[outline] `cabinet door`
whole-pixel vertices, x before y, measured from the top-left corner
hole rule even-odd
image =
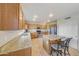
[[[0,6],[0,31],[2,29],[1,22],[1,3]]]
[[[15,3],[6,3],[2,4],[2,15],[1,13],[2,17],[2,29],[5,30],[14,30],[19,29],[19,24],[18,26],[19,20],[19,4]]]
[[[7,26],[6,23],[7,16],[6,13],[6,5],[7,4],[3,3],[1,5],[1,14],[2,18],[1,16],[1,22],[2,30],[6,29],[5,26]]]

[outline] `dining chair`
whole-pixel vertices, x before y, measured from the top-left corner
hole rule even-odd
[[[68,52],[68,55],[70,55],[69,50],[69,44],[72,38],[67,38],[67,39],[63,41],[62,47],[64,50],[64,54],[65,56]],[[66,52],[67,52],[67,53],[66,54]]]
[[[61,56],[63,55],[66,56],[66,54],[68,53],[68,55],[70,55],[70,53],[69,53],[69,43],[70,43],[70,41],[72,38],[66,38],[66,40],[58,42],[57,44],[53,44],[51,45],[51,52],[55,52],[58,57],[60,54]],[[63,50],[65,50],[63,51]],[[66,52],[68,52],[66,53]],[[53,54],[52,55],[53,55]]]
[[[56,43],[58,44],[52,44],[51,47],[51,54],[53,55],[55,52],[57,56],[61,55],[62,57],[62,47],[61,42]]]

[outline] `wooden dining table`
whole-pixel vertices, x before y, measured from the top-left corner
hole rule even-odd
[[[51,45],[56,44],[61,44],[61,42],[62,42],[60,38],[55,38],[57,39],[49,40],[49,54],[51,55],[52,52]]]
[[[50,37],[46,38],[45,36],[44,40],[45,39],[43,43],[43,47],[49,55],[50,53],[51,55],[51,45],[53,44],[57,44],[61,43],[61,38],[59,37],[54,37],[48,38]]]
[[[54,38],[52,39],[51,39],[47,42],[49,42],[49,50],[50,50],[49,54],[51,54],[52,49],[51,51],[51,45],[56,44],[61,44],[61,42],[62,42],[60,38]]]

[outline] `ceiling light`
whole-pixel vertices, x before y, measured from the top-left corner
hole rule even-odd
[[[38,16],[36,15],[34,15],[34,18],[38,18]]]
[[[53,17],[53,16],[52,12],[50,15],[49,13],[49,17]]]
[[[47,21],[50,22],[50,20]]]

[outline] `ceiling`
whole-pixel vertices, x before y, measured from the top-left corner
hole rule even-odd
[[[66,17],[74,15],[79,13],[79,3],[25,3],[21,4],[22,6],[22,8],[24,16],[28,22],[33,23],[43,23],[48,22],[48,20],[52,21],[57,19],[59,19],[57,20],[62,19]],[[49,13],[50,14],[54,15],[51,17],[49,17]]]

